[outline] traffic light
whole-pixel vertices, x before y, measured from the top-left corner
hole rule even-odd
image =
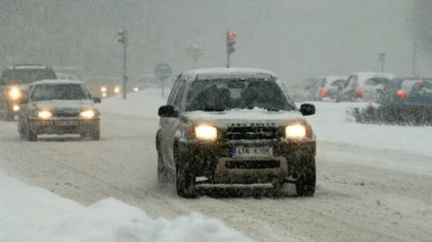
[[[232,32],[228,31],[227,34],[227,53],[230,54],[234,52],[235,51],[234,46],[235,42],[236,43],[235,39],[236,35]]]
[[[119,37],[118,42],[123,43],[127,43],[128,39],[128,32],[127,30],[123,30],[123,31],[118,32]]]

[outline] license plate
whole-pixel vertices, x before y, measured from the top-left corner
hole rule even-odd
[[[267,156],[273,156],[273,149],[270,147],[235,147],[233,148],[232,149],[232,155],[236,157],[248,157]]]
[[[56,122],[55,120],[55,125],[58,126],[76,126],[78,125],[78,121],[72,120],[57,120]]]

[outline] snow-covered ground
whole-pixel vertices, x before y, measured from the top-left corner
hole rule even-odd
[[[432,152],[429,148],[432,143],[430,127],[410,127],[363,125],[346,121],[346,108],[354,105],[361,106],[366,104],[334,103],[316,103],[317,115],[306,118],[312,123],[318,140],[317,169],[318,173],[317,192],[314,198],[293,198],[292,186],[287,185],[286,196],[279,198],[266,197],[266,189],[256,192],[228,190],[228,195],[214,198],[204,189],[202,198],[191,200],[178,198],[170,188],[158,188],[156,180],[156,154],[154,146],[154,136],[158,125],[157,108],[165,102],[156,88],[129,94],[127,101],[117,97],[104,100],[100,107],[102,114],[102,138],[100,142],[89,141],[81,142],[73,138],[53,139],[47,136],[36,143],[20,142],[15,123],[0,123],[0,180],[0,241],[243,241],[247,241],[248,237],[260,241],[428,241],[432,236]],[[29,185],[18,182],[17,178]]]
[[[199,214],[194,214],[179,217],[171,221],[163,218],[153,219],[140,209],[129,205],[113,198],[108,198],[97,202],[87,207],[71,200],[63,198],[47,190],[28,186],[21,183],[1,173],[0,178],[0,241],[67,242],[98,241],[103,242],[116,241],[129,242],[154,241],[182,241],[186,242],[195,241],[252,241],[240,233],[228,228],[216,219],[209,219]]]

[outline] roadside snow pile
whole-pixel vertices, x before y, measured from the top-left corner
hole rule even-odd
[[[362,108],[367,107],[370,103],[339,103],[315,102],[316,112],[315,116],[306,117],[311,124],[316,134],[318,141],[324,141],[343,144],[350,144],[383,149],[395,150],[417,155],[432,156],[432,150],[430,146],[432,143],[432,127],[399,126],[391,125],[365,124],[356,123],[348,120],[349,116],[347,111],[351,108]]]
[[[132,93],[128,93],[126,100],[123,100],[121,95],[116,96],[111,98],[103,99],[101,104],[99,104],[99,109],[103,112],[126,115],[141,117],[152,118],[158,118],[158,111],[159,107],[166,104],[167,98],[169,94],[168,88],[165,92],[165,96],[163,99],[161,96],[161,89],[154,88],[144,89],[144,90]]]
[[[14,242],[19,241],[46,242],[77,242],[90,241],[111,242],[172,241],[251,241],[250,239],[224,225],[219,220],[208,219],[201,215],[197,214],[179,217],[173,221],[161,218],[157,219],[150,218],[144,211],[126,204],[113,198],[102,200],[88,207],[83,206],[73,201],[58,196],[46,190],[28,186],[4,175],[0,172],[0,241]]]

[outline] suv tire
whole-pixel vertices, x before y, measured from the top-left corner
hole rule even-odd
[[[174,153],[174,157],[176,165],[176,188],[178,196],[185,198],[194,198],[196,197],[196,193],[195,189],[196,183],[194,171],[190,166],[185,159],[178,154],[178,151],[175,147]]]
[[[316,166],[314,157],[310,157],[307,162],[303,168],[302,174],[298,179],[295,184],[296,188],[297,196],[306,197],[313,197],[315,192],[316,182]]]

